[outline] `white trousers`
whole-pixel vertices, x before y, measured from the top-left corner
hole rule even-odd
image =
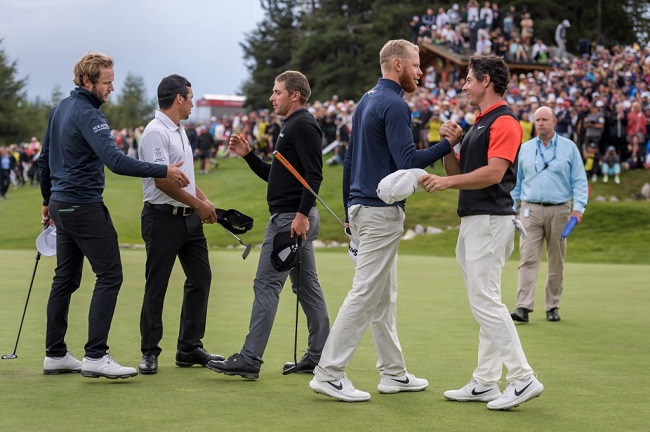
[[[478,365],[473,374],[474,378],[488,385],[498,382],[502,375],[502,370],[504,363],[508,371],[506,378],[508,381],[524,379],[534,373],[527,361],[516,328],[507,308],[501,301],[501,283],[502,271],[508,258],[514,249],[515,226],[512,221],[515,216],[477,215],[461,217],[460,231],[456,251],[456,255],[464,280],[471,310],[480,327],[479,334]]]
[[[396,323],[397,279],[397,253],[400,240],[404,230],[404,210],[399,207],[368,207],[356,205],[349,208],[349,221],[353,237],[358,240],[359,251],[353,284],[337,315],[322,353],[319,364],[314,370],[315,378],[320,381],[335,381],[342,379],[367,328],[370,325],[378,360],[376,366],[379,371],[387,375],[401,375],[406,371],[405,364],[397,334]]]

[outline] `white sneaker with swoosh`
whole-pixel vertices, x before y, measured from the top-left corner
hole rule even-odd
[[[460,389],[456,390],[444,391],[444,397],[449,400],[456,401],[468,401],[489,402],[502,396],[498,383],[491,385],[485,384],[473,378],[470,382]]]
[[[309,386],[314,392],[332,397],[345,402],[360,402],[369,400],[371,396],[369,393],[356,389],[348,378],[344,377],[343,379],[336,381],[319,381],[315,378],[310,381]]]
[[[426,379],[421,379],[416,377],[410,373],[406,372],[404,375],[398,376],[394,376],[382,374],[380,382],[377,388],[379,392],[387,394],[390,393],[420,391],[426,389],[429,383]]]
[[[533,374],[530,377],[523,380],[514,380],[509,382],[501,397],[492,401],[487,404],[487,408],[493,410],[508,410],[539,396],[544,391],[544,387]]]

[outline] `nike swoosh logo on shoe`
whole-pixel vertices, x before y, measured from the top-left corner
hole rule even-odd
[[[334,388],[340,391],[342,390],[343,386],[342,381],[341,383],[337,385],[332,382],[328,381],[327,383],[333,387]]]
[[[477,392],[474,387],[471,392],[473,396],[474,395],[481,395],[486,393],[492,390],[493,389],[488,389],[488,390]]]
[[[532,382],[530,383],[522,389],[518,391],[516,387],[514,392],[516,396],[520,396],[532,383]]]
[[[392,380],[402,384],[408,384],[410,382],[408,377],[404,377],[406,378],[404,380],[400,380],[395,378],[392,378]]]

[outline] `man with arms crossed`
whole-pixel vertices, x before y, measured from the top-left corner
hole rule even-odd
[[[459,189],[458,214],[461,218],[461,222],[456,254],[464,280],[471,310],[480,327],[479,335],[478,364],[471,381],[461,389],[448,391],[443,394],[448,400],[488,402],[487,407],[493,410],[507,410],[540,395],[544,388],[535,376],[525,357],[515,326],[501,298],[501,278],[503,267],[514,248],[515,220],[511,192],[516,182],[516,160],[523,133],[518,120],[502,99],[509,80],[509,69],[502,58],[492,55],[471,57],[468,68],[467,80],[463,88],[471,105],[479,108],[481,112],[475,123],[462,140],[459,151],[459,159],[454,152],[443,159],[447,178],[429,174],[419,180],[428,192],[450,189]],[[504,363],[508,370],[507,377],[508,383],[504,392],[500,392],[499,383]],[[444,124],[441,136],[449,136],[450,131]],[[452,138],[452,144],[459,140]]]
[[[140,323],[142,360],[138,368],[142,374],[155,374],[158,370],[158,357],[162,351],[159,345],[163,335],[162,311],[169,280],[177,256],[186,275],[175,364],[182,367],[197,365],[205,366],[209,360],[223,360],[222,356],[209,354],[203,348],[201,340],[205,333],[207,308],[212,276],[202,223],[215,223],[217,218],[214,206],[195,183],[193,155],[186,132],[179,121],[188,119],[193,105],[192,99],[193,95],[190,82],[182,76],[170,75],[162,80],[157,89],[160,110],[155,113],[155,117],[144,130],[138,150],[140,160],[160,164],[183,162],[183,169],[190,182],[186,189],[152,178],[143,179],[144,205],[141,218],[142,236],[146,246],[147,256],[145,271],[146,281]]]
[[[102,196],[105,185],[104,165],[117,174],[130,176],[163,178],[168,182],[184,188],[190,182],[180,168],[183,162],[168,166],[138,161],[123,154],[117,147],[105,118],[99,109],[113,91],[114,71],[112,58],[101,53],[88,53],[74,66],[74,82],[77,87],[51,111],[39,161],[40,183],[43,200],[43,224],[49,216],[57,228],[57,265],[47,306],[46,354],[43,371],[47,374],[78,372],[87,377],[127,378],[137,375],[136,368],[119,366],[108,353],[108,335],[123,277],[117,234]],[[68,324],[68,311],[72,294],[80,287],[84,258],[88,258],[96,277],[88,318],[88,341],[85,346],[85,355],[81,363],[68,352],[65,340]]]

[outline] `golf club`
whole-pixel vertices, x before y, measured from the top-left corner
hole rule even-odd
[[[220,224],[225,231],[227,232],[237,240],[238,240],[241,245],[246,247],[241,257],[245,260],[249,254],[251,250],[252,246],[252,244],[245,244],[239,237],[222,225]]]
[[[283,375],[286,375],[297,372],[298,363],[297,356],[298,332],[299,306],[300,292],[300,262],[298,265],[298,278],[296,290],[296,299],[295,318],[294,341],[294,346],[293,355],[294,363],[293,367],[283,370]]]
[[[17,359],[17,348],[19,341],[30,297],[38,265],[41,255],[40,251],[37,252],[35,259],[35,263],[27,296],[21,320],[15,344],[14,349],[12,354],[6,354],[1,357],[3,359]],[[45,220],[43,230],[48,228],[50,219],[48,215]]]
[[[273,154],[294,176],[315,198],[320,202],[339,223],[345,228],[345,224],[341,220],[329,207],[309,185],[302,176],[301,176],[284,156],[276,150]]]

